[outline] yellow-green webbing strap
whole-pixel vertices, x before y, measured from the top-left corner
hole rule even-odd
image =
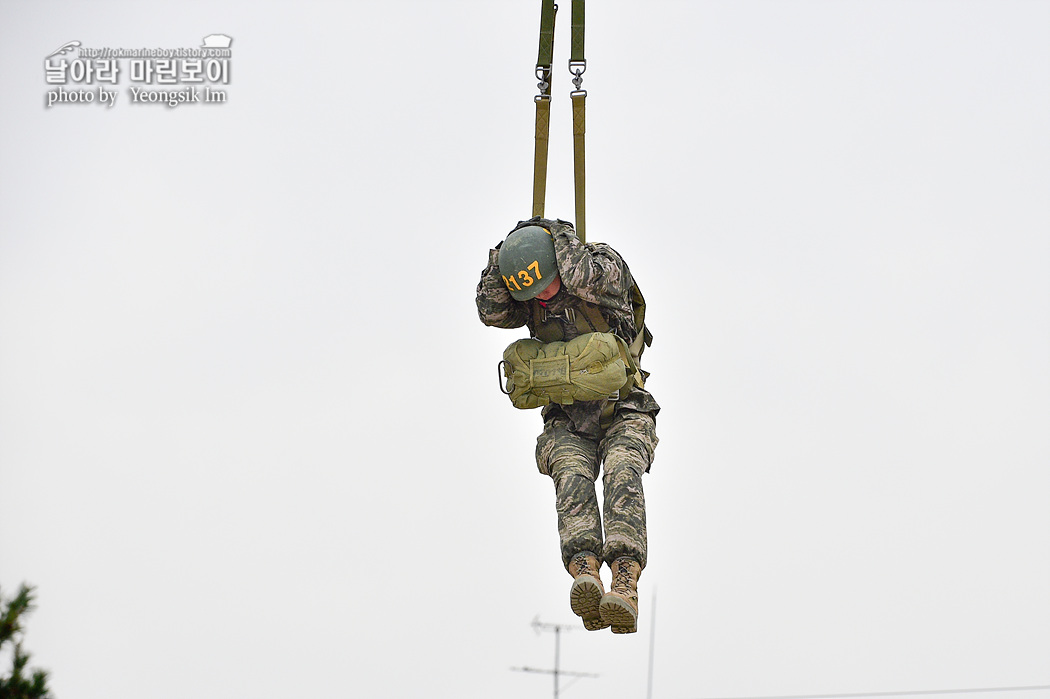
[[[586,91],[572,91],[571,96],[573,111],[574,171],[576,224],[576,234],[582,242],[586,242],[585,231],[585,105]]]
[[[571,40],[571,55],[569,63],[569,71],[574,74],[573,82],[576,89],[570,93],[573,111],[574,173],[576,221],[576,233],[581,241],[586,242],[585,229],[585,105],[586,91],[582,89],[582,77],[586,67],[586,61],[584,57],[584,0],[573,0],[571,24],[572,33]]]
[[[544,216],[549,141],[550,99],[550,88],[553,58],[553,45],[556,8],[554,0],[542,0],[539,45],[536,69],[536,75],[539,81],[539,94],[535,96],[536,108],[533,200],[533,216]]]
[[[533,205],[532,216],[544,216],[546,182],[549,140],[550,95],[536,95],[536,108],[535,147],[534,164]]]
[[[584,0],[573,0],[572,6],[571,27],[572,32],[571,37],[571,50],[570,63],[581,63],[585,61],[584,56]]]
[[[541,15],[541,20],[537,66],[545,66],[549,68],[553,62],[553,49],[555,18],[557,8],[554,0],[542,0]]]

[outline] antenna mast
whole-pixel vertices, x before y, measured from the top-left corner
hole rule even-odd
[[[560,683],[559,678],[563,675],[579,678],[584,677],[597,678],[598,674],[560,670],[560,635],[562,631],[569,631],[576,630],[576,626],[546,623],[540,622],[538,615],[533,621],[531,625],[536,632],[551,631],[555,632],[555,652],[554,669],[539,669],[527,667],[510,668],[515,671],[549,674],[553,675],[554,688],[553,699],[559,699]]]

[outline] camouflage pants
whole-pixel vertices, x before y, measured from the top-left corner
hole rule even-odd
[[[644,569],[646,562],[646,523],[642,476],[649,469],[658,440],[655,433],[655,418],[649,413],[624,410],[618,412],[598,440],[569,431],[569,419],[556,410],[547,416],[543,432],[537,440],[536,458],[539,470],[554,480],[562,559],[566,567],[574,554],[589,550],[608,563],[622,556],[634,557]],[[599,473],[599,465],[603,465],[604,515],[604,539],[595,486]]]

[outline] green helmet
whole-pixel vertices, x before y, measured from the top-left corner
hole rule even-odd
[[[552,234],[548,229],[534,225],[529,225],[517,229],[510,233],[499,249],[499,266],[504,282],[515,300],[524,301],[533,299],[551,284],[558,274],[558,268]]]

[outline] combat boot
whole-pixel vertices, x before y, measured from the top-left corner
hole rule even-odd
[[[632,633],[637,631],[638,602],[637,583],[642,568],[634,558],[622,557],[615,560],[611,565],[613,576],[610,591],[601,598],[599,612],[603,624],[611,625],[613,634]]]
[[[573,576],[574,580],[570,593],[570,604],[573,612],[582,618],[586,630],[598,630],[608,627],[608,623],[604,622],[599,612],[599,606],[604,594],[604,588],[600,578],[600,562],[595,554],[588,552],[582,552],[573,556],[568,565],[568,572]]]

